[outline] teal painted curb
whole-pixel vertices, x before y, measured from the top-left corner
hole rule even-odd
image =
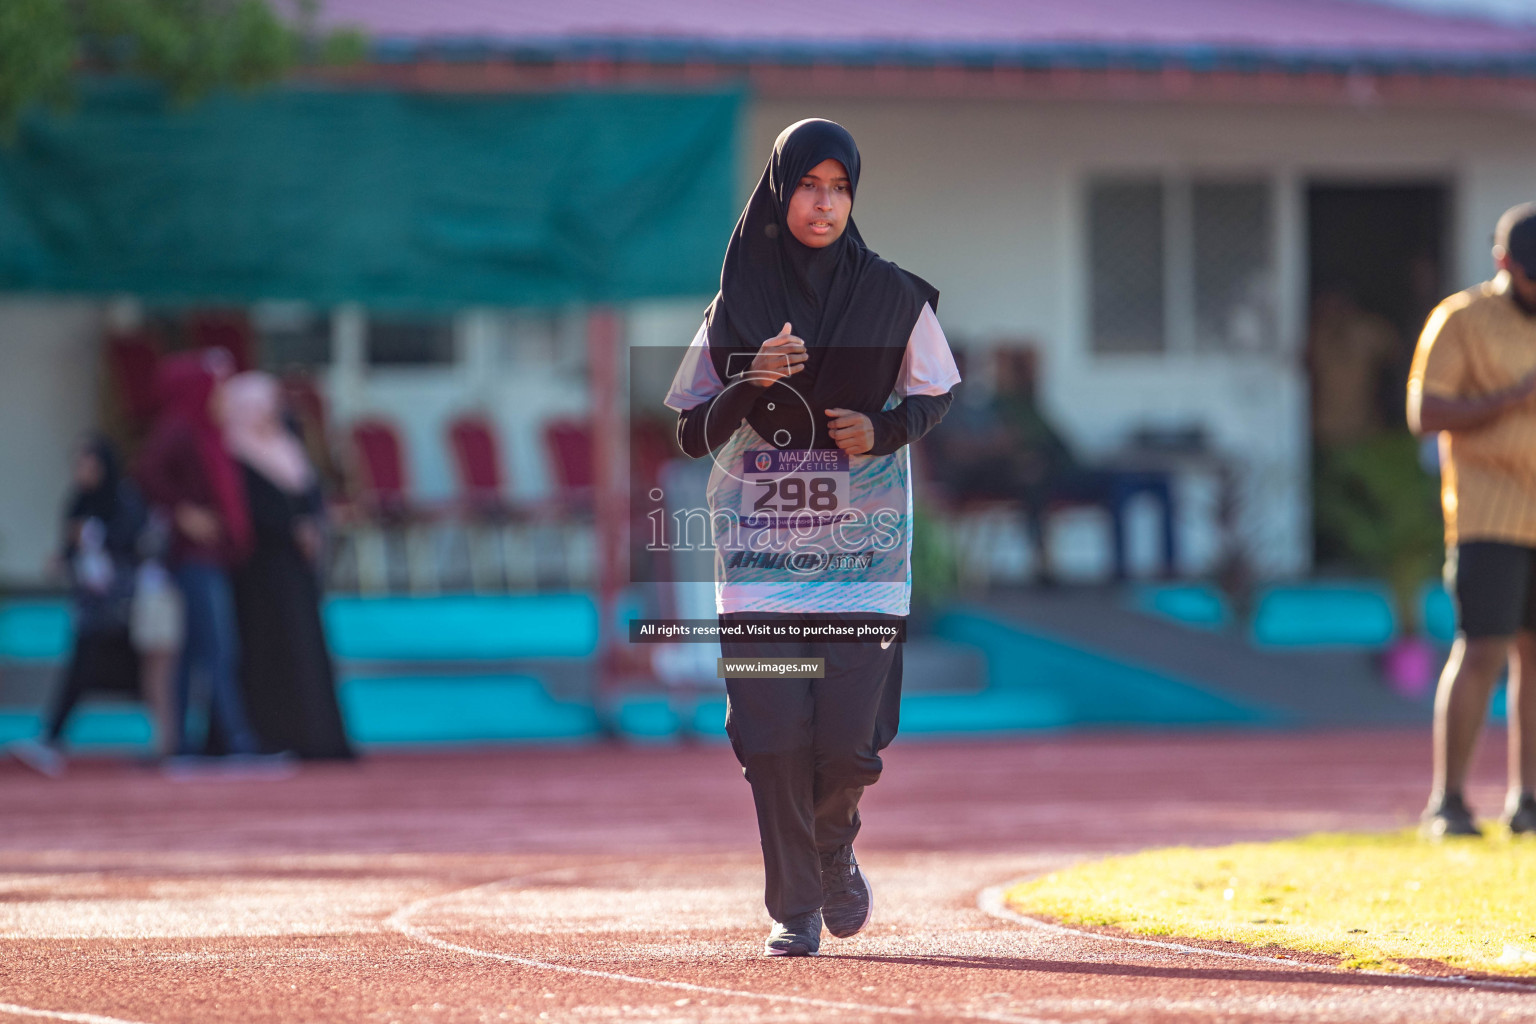
[[[326,601],[324,614],[328,637],[338,658],[369,661],[504,660],[531,658],[585,658],[595,653],[598,637],[598,614],[593,600],[585,593],[524,595],[409,597],[333,597]]]
[[[675,707],[671,699],[663,695],[633,695],[618,702],[612,716],[615,730],[620,737],[629,742],[645,745],[665,745],[678,741],[681,737],[685,719]]]
[[[1374,582],[1314,584],[1272,587],[1261,592],[1255,609],[1251,636],[1256,645],[1283,648],[1315,647],[1380,649],[1391,643],[1399,631],[1391,595],[1383,585]]]
[[[153,736],[149,717],[136,705],[81,707],[67,723],[65,738],[68,747],[91,750],[148,753]],[[42,727],[42,715],[36,712],[0,711],[0,744],[38,737]]]
[[[8,601],[0,605],[0,657],[25,662],[48,662],[61,661],[68,655],[73,639],[73,624],[68,604],[63,600]]]
[[[350,735],[363,747],[520,742],[578,742],[597,738],[603,733],[596,713],[587,705],[554,701],[537,679],[522,676],[414,677],[366,677],[345,679],[340,688],[340,698]]]
[[[939,618],[936,631],[943,638],[980,647],[988,660],[988,692],[1026,694],[1033,697],[1042,728],[1090,725],[1159,725],[1233,724],[1278,725],[1294,719],[1283,711],[1211,692],[1196,683],[1028,632],[977,609],[962,606]]]
[[[1221,631],[1229,627],[1233,618],[1228,601],[1217,587],[1201,584],[1149,584],[1135,587],[1129,603],[1137,611],[1191,628],[1209,631]]]
[[[585,658],[595,653],[598,637],[597,608],[591,596],[580,592],[506,595],[442,595],[430,597],[379,597],[333,596],[326,599],[323,612],[327,635],[337,658],[363,661],[504,660],[543,658]],[[68,603],[61,599],[0,603],[0,658],[31,662],[59,662],[68,656],[73,632]]]
[[[1455,602],[1442,583],[1430,582],[1423,587],[1420,594],[1420,622],[1423,633],[1435,641],[1448,645],[1454,641],[1457,623]]]

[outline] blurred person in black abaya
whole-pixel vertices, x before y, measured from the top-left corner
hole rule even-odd
[[[108,692],[138,695],[141,689],[140,660],[129,635],[138,542],[147,522],[146,507],[135,485],[122,475],[116,451],[105,438],[91,435],[78,449],[73,468],[73,488],[66,503],[60,560],[69,579],[75,636],[73,650],[57,690],[51,698],[39,738],[12,743],[9,749],[21,762],[52,778],[64,772],[63,735],[67,721],[80,699],[89,692]]]
[[[321,546],[320,518],[323,508],[318,480],[298,439],[284,423],[280,384],[269,374],[251,372],[234,375],[224,387],[225,443],[242,472],[254,534],[252,555],[234,569],[233,585],[241,651],[239,676],[252,725],[269,751],[289,751],[305,759],[347,759],[353,756],[337,701],[333,665],[322,625],[320,607],[322,585],[317,564]]]

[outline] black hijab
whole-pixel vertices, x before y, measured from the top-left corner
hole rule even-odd
[[[870,415],[880,411],[896,384],[909,337],[925,302],[936,309],[939,294],[931,285],[868,249],[851,215],[841,238],[818,250],[797,241],[787,227],[787,212],[791,196],[804,175],[827,158],[839,161],[847,171],[852,196],[856,198],[861,161],[854,139],[841,125],[822,119],[806,119],[789,126],[779,135],[768,163],[733,232],[723,264],[720,291],[705,314],[712,362],[723,381],[743,369],[765,340],[777,335],[785,321],[806,344],[808,357],[804,370],[763,390],[746,419],[761,436],[781,448],[835,448],[826,431],[825,408],[848,408]]]

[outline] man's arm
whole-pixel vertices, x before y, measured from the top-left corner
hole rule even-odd
[[[1536,394],[1536,373],[1532,373],[1510,388],[1485,395],[1465,398],[1428,394],[1417,388],[1410,388],[1407,412],[1409,427],[1417,437],[1445,430],[1454,431],[1473,430],[1492,422],[1507,410]]]
[[[1429,316],[1416,346],[1407,386],[1406,417],[1410,430],[1420,437],[1442,431],[1472,431],[1491,423],[1507,411],[1536,393],[1536,373],[1529,375],[1512,387],[1482,395],[1465,394],[1478,389],[1469,364],[1469,350],[1477,339],[1467,334],[1465,309],[1468,301],[1464,292],[1441,303]]]

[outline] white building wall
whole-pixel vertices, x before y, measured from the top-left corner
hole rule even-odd
[[[1491,273],[1490,249],[1494,227],[1500,215],[1511,206],[1536,200],[1536,146],[1531,137],[1536,134],[1536,123],[1524,123],[1522,132],[1496,147],[1492,145],[1463,155],[1459,169],[1463,188],[1455,211],[1453,287],[1466,287],[1486,279]]]
[[[1452,187],[1451,276],[1465,284],[1488,275],[1487,241],[1497,213],[1518,200],[1536,197],[1536,124],[1516,114],[1129,104],[836,98],[823,101],[761,100],[751,107],[742,172],[744,188],[756,181],[776,135],[786,125],[806,116],[827,116],[847,126],[860,144],[863,169],[855,215],[872,248],[932,281],[942,292],[940,319],[958,344],[1028,343],[1041,352],[1043,399],[1062,430],[1089,456],[1111,453],[1137,426],[1203,423],[1217,447],[1244,466],[1239,527],[1263,575],[1280,576],[1304,572],[1310,560],[1309,436],[1305,380],[1301,359],[1306,319],[1306,185],[1314,179],[1372,182],[1440,180]],[[1263,354],[1098,355],[1089,349],[1083,183],[1092,174],[1132,172],[1178,175],[1226,171],[1266,175],[1274,182],[1280,351]]]
[[[3,295],[0,299],[0,442],[0,583],[35,583],[44,579],[50,558],[57,550],[62,503],[69,485],[72,456],[81,435],[96,422],[100,315],[94,304]]]

